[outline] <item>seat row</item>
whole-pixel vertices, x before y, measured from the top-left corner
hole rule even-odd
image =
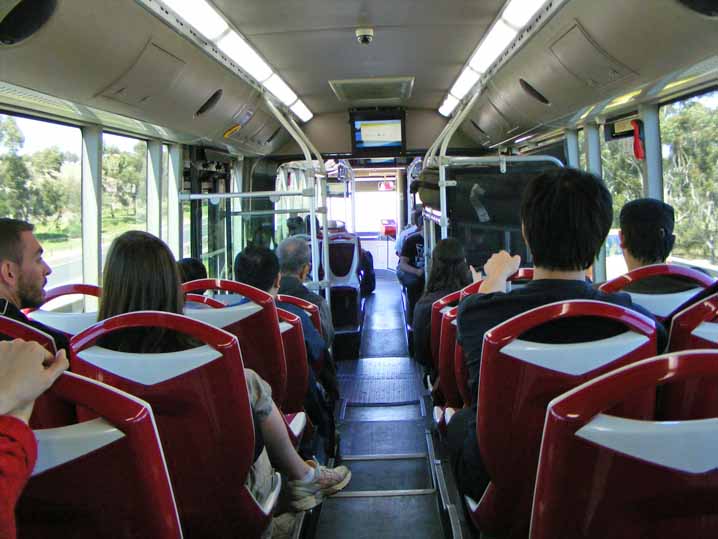
[[[175,538],[183,535],[199,537],[258,537],[267,526],[278,497],[281,482],[278,474],[273,475],[271,493],[265,500],[255,500],[244,484],[255,457],[255,433],[243,367],[253,368],[271,385],[274,401],[285,416],[290,437],[298,444],[306,425],[303,403],[307,385],[308,367],[300,318],[276,307],[270,294],[230,281],[204,280],[185,284],[189,302],[200,302],[211,308],[187,308],[184,315],[147,311],[119,315],[92,325],[94,313],[53,313],[39,310],[29,315],[70,335],[70,371],[38,401],[31,420],[38,442],[38,464],[18,506],[21,537],[45,537],[62,526],[72,530],[73,537],[98,536]],[[138,327],[157,327],[184,333],[202,346],[176,353],[134,354],[111,351],[96,344],[112,332]],[[34,340],[54,352],[53,339],[34,328],[0,316],[0,334]],[[242,303],[232,306],[190,293],[200,289],[216,289],[243,297]],[[101,290],[82,285],[48,293],[50,299],[62,293],[101,294]],[[306,310],[319,327],[317,307],[297,298],[282,297]]]
[[[701,357],[718,361],[716,353],[686,352],[650,360],[658,353],[655,321],[630,309],[595,301],[574,300],[541,306],[500,324],[485,334],[482,352],[478,396],[469,395],[466,365],[461,347],[456,341],[457,302],[479,289],[479,282],[434,302],[432,312],[432,355],[439,380],[433,419],[442,431],[458,409],[477,401],[477,435],[481,455],[492,482],[480,500],[465,499],[473,521],[484,534],[526,538],[533,513],[532,537],[609,537],[607,525],[615,517],[619,529],[638,530],[655,516],[648,497],[639,501],[646,506],[635,528],[620,528],[619,521],[628,515],[603,514],[586,504],[617,508],[603,498],[626,481],[642,478],[643,483],[652,481],[665,461],[652,460],[650,448],[660,441],[667,453],[680,452],[691,423],[676,423],[674,427],[654,420],[667,418],[685,420],[718,416],[718,405],[714,399],[718,385],[689,374],[685,383],[673,383],[656,397],[656,385],[674,374],[653,380],[657,367],[646,367],[646,378],[630,379],[631,391],[615,390],[613,400],[600,404],[590,401],[594,415],[574,415],[574,409],[556,406],[564,402],[576,403],[574,394],[593,395],[592,383],[598,379],[603,388],[631,376],[618,373],[642,373],[636,365],[659,365],[669,370]],[[651,298],[661,310],[658,316],[671,327],[669,351],[718,347],[718,291],[713,280],[686,268],[676,270],[682,277],[695,277],[696,288],[677,297]],[[522,336],[542,325],[585,317],[623,326],[623,332],[597,341],[549,344],[526,341]],[[712,468],[701,471],[708,474],[695,479],[696,489],[718,487],[712,469],[718,467],[718,458]],[[624,478],[614,470],[614,462],[622,461],[621,453],[632,463]],[[675,266],[644,269],[643,276],[672,272]],[[711,421],[698,428],[711,449],[716,447],[708,433]],[[555,458],[557,443],[568,444],[566,461]],[[532,276],[529,269],[514,276],[514,287]],[[576,434],[578,417],[586,426],[579,438],[590,441],[576,442]],[[683,467],[671,472],[675,481],[685,481]],[[573,520],[563,518],[565,512],[559,501],[575,511]],[[637,282],[642,276],[634,273],[622,278],[623,283]],[[611,281],[602,287],[613,292],[622,288]],[[640,493],[634,493],[631,507],[635,509]],[[593,480],[583,482],[572,479],[588,476]],[[666,492],[666,500],[677,495],[676,491]],[[590,452],[582,444],[593,444]],[[573,452],[581,456],[574,463]]]

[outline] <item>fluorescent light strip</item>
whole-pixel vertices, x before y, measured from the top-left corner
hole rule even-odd
[[[503,52],[515,37],[518,32],[503,21],[498,19],[472,57],[469,63],[471,68],[480,73],[484,73]]]
[[[449,117],[459,103],[458,99],[451,95],[447,95],[443,103],[439,109],[439,113],[445,117]]]
[[[297,95],[283,80],[280,76],[275,73],[266,81],[264,83],[265,88],[277,97],[281,101],[288,106],[292,105],[297,99]]]
[[[512,26],[516,29],[521,29],[527,24],[545,3],[545,0],[510,0],[502,15],[502,19]]]
[[[469,67],[466,66],[452,87],[450,93],[459,100],[463,98],[474,86],[478,82],[480,75]]]
[[[164,0],[164,3],[189,23],[204,36],[213,41],[220,37],[228,28],[228,24],[224,20],[205,0]]]
[[[263,82],[269,78],[273,73],[269,66],[254,50],[247,42],[234,31],[231,31],[217,42],[217,46],[244,70],[258,81]]]
[[[303,122],[307,122],[313,118],[313,114],[306,106],[301,100],[297,100],[295,104],[290,107],[290,110],[296,114]]]

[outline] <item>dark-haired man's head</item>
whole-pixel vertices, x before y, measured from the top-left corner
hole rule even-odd
[[[201,279],[206,279],[208,275],[205,267],[201,260],[195,258],[187,257],[179,260],[177,264],[179,269],[181,279],[183,283]]]
[[[0,218],[0,296],[12,303],[19,308],[32,308],[40,306],[44,302],[45,293],[44,288],[51,270],[43,258],[43,249],[33,234],[34,226],[24,221],[7,218]]]
[[[673,232],[675,220],[673,207],[656,199],[643,198],[630,201],[621,209],[620,218],[620,236],[621,244],[629,271],[641,266],[665,262],[673,247],[675,240]]]
[[[276,296],[280,284],[279,265],[278,259],[275,253],[266,247],[254,245],[250,245],[237,255],[234,262],[234,272],[235,280],[242,283],[247,284]]]
[[[602,180],[594,175],[574,169],[566,168],[544,173],[530,181],[522,197],[521,215],[524,237],[533,256],[535,267],[556,271],[576,271],[588,269],[596,257],[610,229],[612,218],[612,197]]]
[[[301,238],[291,237],[282,241],[277,248],[277,255],[281,274],[294,276],[303,281],[309,272],[310,268],[310,256],[309,247],[306,241]]]

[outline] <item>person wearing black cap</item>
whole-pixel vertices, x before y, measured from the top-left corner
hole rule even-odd
[[[620,223],[619,240],[629,272],[644,266],[665,263],[674,245],[675,237],[673,233],[675,220],[673,207],[659,200],[648,198],[632,200],[624,205],[620,213]],[[630,285],[623,290],[628,292],[641,293],[670,293],[683,291],[695,287],[694,283],[675,276],[654,276]]]

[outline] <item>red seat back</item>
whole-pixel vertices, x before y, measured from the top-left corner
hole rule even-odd
[[[718,348],[718,292],[688,307],[674,315],[670,328],[669,351],[677,351],[701,348]]]
[[[593,380],[553,400],[546,415],[531,523],[531,539],[607,539],[632,537],[709,539],[718,536],[718,433],[716,418],[693,421],[654,422],[629,420],[609,414],[615,403],[624,401],[637,393],[654,390],[657,385],[669,380],[685,383],[693,379],[709,379],[718,383],[718,351],[688,351],[645,360],[614,371]]]
[[[99,417],[89,421],[35,432],[38,443],[38,459],[32,475],[18,503],[18,525],[20,539],[53,537],[94,538],[137,538],[177,539],[182,537],[178,513],[152,410],[146,402],[109,386],[71,373],[64,373],[48,392],[69,406],[79,405],[91,410]]]
[[[322,335],[322,329],[319,309],[315,304],[295,296],[280,294],[276,296],[276,301],[292,304],[304,310],[310,318],[314,327]]]
[[[68,338],[86,329],[97,321],[97,312],[65,312],[45,310],[41,306],[37,309],[27,309],[28,317],[64,334]],[[102,290],[99,286],[86,284],[69,284],[53,288],[46,292],[43,305],[47,304],[56,298],[72,295],[85,295],[100,298]]]
[[[283,401],[286,388],[286,367],[284,357],[284,349],[279,328],[279,322],[273,297],[269,294],[254,287],[233,281],[214,279],[202,279],[183,284],[184,293],[188,293],[197,290],[219,290],[247,298],[247,303],[216,309],[186,309],[185,315],[228,331],[238,338],[245,366],[254,370],[271,386],[274,400],[279,407]]]
[[[431,332],[430,336],[431,352],[431,356],[434,368],[438,370],[441,329],[442,318],[444,313],[457,304],[461,295],[461,291],[455,291],[437,300],[432,304],[431,315]]]
[[[459,408],[463,406],[463,402],[459,393],[454,375],[454,353],[456,344],[456,335],[457,329],[456,320],[458,308],[454,307],[443,314],[441,325],[438,369],[439,377],[439,389],[445,400],[446,406],[453,408]]]
[[[189,293],[185,295],[185,304],[189,307],[193,307],[192,303],[197,304],[204,305],[211,308],[222,308],[226,307],[226,304],[211,297],[200,294]]]
[[[660,276],[669,277],[678,277],[695,284],[694,288],[681,292],[662,294],[646,294],[627,291],[632,297],[632,301],[648,310],[660,321],[669,320],[675,313],[676,309],[698,294],[705,288],[715,283],[715,279],[697,270],[690,268],[673,264],[655,264],[641,267],[602,284],[599,288],[602,292],[613,293],[621,291],[628,286],[649,278]]]
[[[153,408],[181,514],[183,527],[188,536],[211,537],[257,537],[269,523],[271,504],[260,506],[264,501],[255,501],[244,485],[254,458],[254,428],[241,354],[236,337],[230,333],[180,315],[151,311],[142,311],[116,316],[105,320],[73,338],[71,365],[74,371],[102,381],[148,401]],[[118,330],[143,327],[164,328],[185,334],[204,345],[199,347],[175,353],[135,354],[111,351],[95,345],[100,339]]]
[[[58,399],[50,392],[44,392],[36,401],[30,421],[31,428],[48,428],[57,427],[73,423],[77,420],[74,408],[62,400]],[[29,325],[4,316],[0,316],[0,336],[5,336],[11,339],[19,339],[37,342],[47,350],[54,355],[56,351],[55,342],[51,336]]]
[[[280,322],[280,329],[284,346],[287,372],[287,387],[284,400],[281,408],[285,414],[302,412],[304,408],[304,399],[307,392],[308,380],[308,367],[307,352],[301,322],[298,316],[283,309],[277,309]]]
[[[656,354],[656,329],[654,321],[630,309],[602,302],[577,300],[550,304],[536,308],[514,317],[486,332],[482,349],[478,401],[477,437],[486,468],[492,481],[474,516],[481,529],[489,533],[509,533],[516,537],[524,537],[528,528],[534,480],[546,407],[551,399],[594,377],[624,365]],[[616,336],[596,341],[567,344],[544,344],[522,340],[521,335],[544,324],[577,317],[593,317],[622,325],[628,330]],[[638,417],[653,413],[655,394],[638,394],[626,407]]]
[[[48,303],[56,298],[68,295],[86,295],[100,298],[102,290],[99,286],[88,284],[69,284],[56,287],[46,291],[43,305]]]

